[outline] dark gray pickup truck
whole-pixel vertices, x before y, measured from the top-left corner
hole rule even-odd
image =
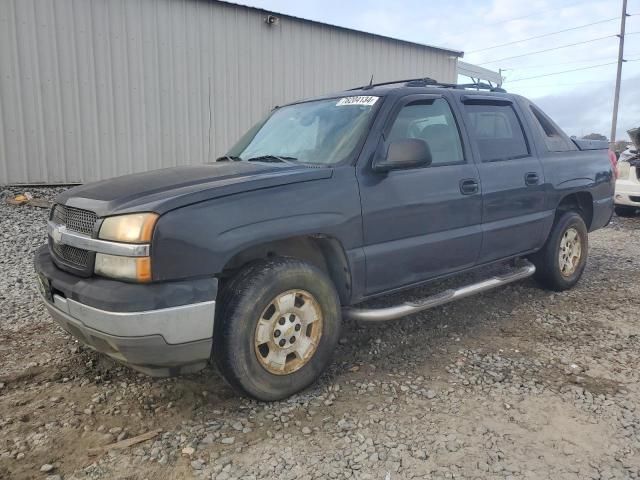
[[[558,291],[574,287],[586,267],[589,232],[607,225],[612,215],[615,175],[606,144],[573,140],[529,100],[503,91],[470,90],[425,79],[368,86],[276,108],[214,164],[164,169],[76,187],[58,196],[48,223],[48,244],[38,251],[35,264],[46,307],[60,325],[83,343],[152,376],[198,371],[213,357],[229,383],[245,394],[264,401],[284,398],[310,385],[330,363],[344,316],[364,321],[390,320],[533,275],[544,287]],[[503,273],[411,303],[374,309],[357,307],[364,300],[500,262],[509,268]]]

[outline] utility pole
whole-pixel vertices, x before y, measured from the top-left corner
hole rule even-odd
[[[616,82],[614,96],[614,100],[612,120],[612,126],[610,138],[610,147],[613,148],[616,138],[617,121],[619,98],[621,82],[622,65],[624,61],[623,55],[624,53],[624,47],[625,29],[627,13],[627,0],[622,0],[622,7],[621,22],[619,38],[619,47]]]

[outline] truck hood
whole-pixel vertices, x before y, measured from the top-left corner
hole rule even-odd
[[[237,162],[220,162],[213,164],[169,168],[118,177],[73,188],[64,192],[56,197],[56,202],[69,206],[93,211],[100,217],[118,214],[138,212],[155,212],[159,214],[194,203],[229,195],[294,183],[330,178],[333,171],[330,167],[311,167],[303,165],[269,164],[239,161]]]

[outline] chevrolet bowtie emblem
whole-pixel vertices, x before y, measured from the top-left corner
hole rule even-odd
[[[53,228],[51,234],[54,241],[54,242],[59,243],[62,239],[62,230],[63,226],[58,225]]]

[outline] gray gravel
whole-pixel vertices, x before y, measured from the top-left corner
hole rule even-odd
[[[29,207],[11,207],[0,200],[0,355],[0,478],[99,479],[121,478],[276,479],[351,478],[355,479],[472,478],[634,479],[640,477],[640,329],[637,285],[640,269],[640,218],[616,219],[610,228],[591,234],[590,262],[578,288],[561,294],[546,292],[527,281],[385,325],[346,324],[334,364],[314,387],[286,401],[264,404],[237,397],[212,369],[183,378],[155,380],[135,373],[83,348],[51,323],[37,299],[31,263],[34,250],[44,242],[46,211]],[[163,429],[157,437],[124,450],[89,457],[87,450],[156,429]],[[427,288],[395,296],[382,302],[424,295]],[[52,190],[29,189],[36,196],[52,195]]]

